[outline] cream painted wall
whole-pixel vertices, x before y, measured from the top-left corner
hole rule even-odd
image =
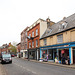
[[[60,34],[63,34],[63,43],[70,42],[71,42],[75,41],[75,30],[74,29],[69,31],[67,31]],[[58,44],[57,41],[57,35],[53,35],[55,36],[47,37],[47,45],[51,45]],[[44,46],[44,44],[43,40],[44,39],[40,40],[40,46]],[[59,33],[58,35],[60,35]]]
[[[43,35],[47,28],[47,22],[40,22],[40,39],[42,35]]]

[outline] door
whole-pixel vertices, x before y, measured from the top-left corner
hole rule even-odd
[[[73,63],[75,63],[75,48],[73,51]]]

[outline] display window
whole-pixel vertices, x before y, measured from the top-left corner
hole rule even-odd
[[[42,58],[47,58],[47,50],[43,50],[42,53]]]
[[[48,50],[48,60],[53,60],[53,50]]]

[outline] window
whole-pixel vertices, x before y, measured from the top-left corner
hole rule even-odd
[[[36,47],[38,47],[38,40],[36,40]]]
[[[63,43],[63,34],[59,35],[57,35],[57,43]]]
[[[47,45],[47,39],[44,39],[44,45]]]
[[[32,47],[34,47],[34,41],[32,41]]]
[[[26,35],[27,37],[27,33],[26,31]]]
[[[27,44],[25,44],[25,49],[27,49]]]
[[[27,39],[26,37],[26,41],[27,43]]]
[[[31,37],[31,34],[28,35]]]
[[[32,37],[34,37],[34,30],[32,33]]]
[[[31,48],[31,43],[29,43],[29,48]]]
[[[38,29],[36,29],[36,37],[38,34]]]
[[[66,28],[68,23],[66,21],[62,23],[63,30],[65,28]]]

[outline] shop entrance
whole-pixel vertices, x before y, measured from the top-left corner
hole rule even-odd
[[[36,55],[35,52],[36,51],[30,51],[29,54],[29,58],[32,59],[36,59],[36,56],[34,55]]]
[[[75,48],[73,48],[73,62],[75,65]]]
[[[60,49],[58,53],[59,58],[59,62],[60,61],[64,58],[66,61],[69,55],[69,49]]]

